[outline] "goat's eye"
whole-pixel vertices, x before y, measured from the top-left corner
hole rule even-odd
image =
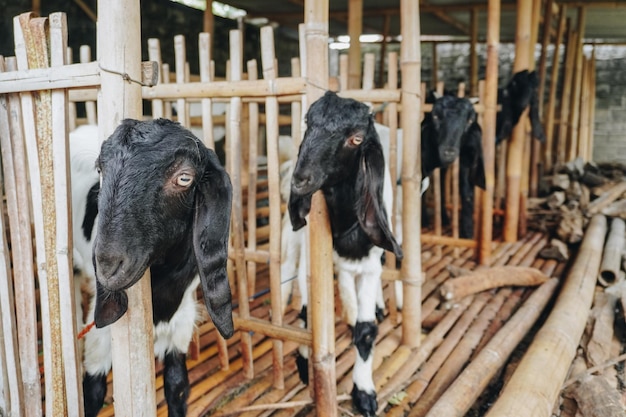
[[[184,174],[180,174],[176,179],[176,182],[178,186],[184,187],[188,187],[192,184],[193,180],[193,176],[189,174],[183,173]]]
[[[351,145],[356,146],[360,145],[363,141],[363,136],[361,135],[354,135],[350,137],[349,141]]]

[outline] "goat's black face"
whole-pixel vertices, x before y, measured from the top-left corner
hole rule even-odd
[[[104,142],[97,163],[101,176],[101,185],[98,209],[100,218],[97,239],[93,246],[99,282],[108,290],[121,290],[129,287],[138,281],[148,267],[186,239],[185,232],[190,230],[193,216],[195,182],[197,175],[202,175],[200,145],[193,135],[171,129],[156,129],[151,125],[138,124],[126,127],[125,132],[117,132]]]
[[[312,104],[306,116],[307,128],[299,152],[299,156],[292,177],[291,192],[300,196],[310,195],[322,188],[346,179],[350,172],[355,172],[363,147],[368,147],[366,135],[373,127],[373,123],[366,105],[351,99],[340,98],[335,93],[327,93],[323,97]]]
[[[101,183],[98,205],[99,216],[97,233],[93,246],[93,257],[98,286],[96,309],[96,325],[100,327],[115,322],[127,309],[127,300],[123,290],[135,284],[149,267],[153,267],[153,288],[156,274],[160,280],[174,280],[171,285],[186,288],[196,274],[200,275],[205,304],[217,328],[224,337],[230,337],[233,332],[231,296],[226,269],[231,203],[231,187],[230,180],[215,154],[190,132],[178,124],[164,119],[142,122],[128,119],[123,121],[110,138],[103,143],[97,165],[101,175]]]
[[[476,120],[476,114],[472,104],[468,99],[455,97],[450,95],[445,95],[435,100],[430,117],[430,121],[432,124],[432,132],[425,134],[423,140],[432,140],[433,133],[435,138],[437,151],[442,167],[446,167],[458,157],[460,151],[462,138]]]

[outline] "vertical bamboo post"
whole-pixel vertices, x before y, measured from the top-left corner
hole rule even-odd
[[[164,83],[164,77],[161,54],[160,45],[160,40],[157,38],[149,38],[148,41],[148,56],[149,60],[157,63],[158,73],[158,83]],[[152,117],[155,119],[159,118],[164,117],[164,103],[162,99],[151,99],[152,111]]]
[[[571,86],[572,94],[570,105],[570,131],[568,151],[568,161],[575,159],[578,155],[579,126],[580,112],[580,101],[582,88],[583,70],[583,47],[584,32],[586,17],[586,8],[582,6],[578,8],[577,37],[577,41],[575,46],[574,71],[574,75]]]
[[[259,131],[259,104],[251,101],[248,105],[248,133],[247,137],[250,139],[247,147],[248,153],[247,162],[248,166],[247,171],[248,176],[247,183],[247,249],[251,252],[256,251],[257,245],[256,205],[257,181],[258,177]],[[248,290],[248,294],[254,294],[256,283],[256,261],[250,259],[246,264],[247,268]],[[248,80],[258,80],[257,60],[249,60],[247,63]],[[271,162],[268,159],[268,171]]]
[[[86,101],[85,105],[87,120],[88,124],[95,125],[97,124],[96,107],[96,103],[92,101]],[[87,63],[92,61],[91,53],[91,49],[89,45],[82,45],[79,50],[80,56],[80,63]]]
[[[203,82],[211,82],[213,79],[211,68],[211,57],[212,52],[211,47],[212,43],[211,41],[212,37],[211,33],[204,32],[199,34],[199,58],[200,80]],[[202,116],[203,142],[210,148],[215,149],[215,143],[212,110],[212,98],[201,98]],[[211,1],[207,1],[207,7],[210,6]]]
[[[112,0],[98,3],[98,54],[101,67],[115,72],[101,71],[101,88],[98,99],[99,124],[101,139],[111,134],[124,117],[142,118],[141,88],[138,83],[128,83],[118,73],[128,74],[132,80],[141,80],[141,36],[140,1]],[[114,380],[113,384],[116,412],[122,415],[135,416],[155,416],[156,407],[154,373],[153,323],[151,300],[151,283],[148,271],[139,282],[127,290],[129,308],[126,314],[112,325],[112,351]]]
[[[571,88],[563,88],[560,103],[560,111],[559,130],[557,148],[557,166],[565,164],[567,156],[567,144],[570,110],[571,92]],[[564,71],[563,86],[571,86],[574,74],[574,66],[578,42],[577,37],[578,35],[571,24],[568,20],[568,32]]]
[[[470,14],[470,32],[471,30],[470,39],[470,74],[469,78],[470,88],[470,96],[474,97],[478,96],[478,70],[479,66],[477,49],[478,45],[478,11],[476,8],[472,8]]]
[[[591,61],[589,58],[583,57],[583,62],[581,84],[582,82],[580,100],[579,104],[580,108],[579,125],[579,135],[577,155],[587,161],[589,142],[589,114],[590,110],[589,105],[590,82],[589,78]]]
[[[361,67],[361,53],[360,36],[362,32],[363,4],[363,0],[348,0],[348,32],[350,39],[350,43],[348,53],[348,64],[349,68],[348,73],[348,80],[347,89],[356,89],[360,87],[362,70]]]
[[[459,239],[459,216],[460,200],[459,180],[460,158],[457,158],[451,165],[447,176],[451,179],[451,187],[452,216],[451,222],[452,230],[452,238]],[[461,98],[465,97],[465,83],[459,83],[457,90],[457,96]],[[460,248],[456,247],[453,250],[453,255],[458,256]],[[445,200],[450,202],[450,199]]]
[[[528,110],[524,110],[518,123],[514,128],[511,137],[508,142],[507,173],[506,208],[503,236],[506,242],[515,242],[518,238],[518,225],[520,214],[521,183],[523,160],[526,124]],[[513,72],[515,73],[528,68],[530,52],[530,43],[533,1],[517,0],[516,42]]]
[[[339,91],[348,89],[348,54],[341,54],[339,58],[339,78],[340,82]]]
[[[230,174],[233,187],[232,228],[235,265],[238,282],[239,315],[243,319],[250,318],[247,275],[244,246],[244,233],[242,199],[242,167],[241,122],[242,101],[241,97],[231,97],[227,121],[229,126],[229,149],[230,153],[229,162]],[[231,30],[229,34],[230,58],[230,81],[240,81],[242,77],[241,32],[237,30]],[[249,332],[241,331],[243,373],[248,378],[252,378],[254,374],[251,336]]]
[[[211,38],[214,34],[214,17],[212,9],[213,0],[205,0],[205,8],[203,16],[203,32],[210,35],[208,39],[210,47]]]
[[[495,183],[495,148],[496,124],[499,47],[500,39],[500,0],[489,0],[488,5],[487,50],[487,56],[484,99],[483,126],[483,152],[485,172],[486,189],[478,194],[482,196],[481,223],[479,242],[479,264],[484,265],[489,265],[491,261],[491,245],[493,225],[493,195]]]
[[[390,130],[389,147],[389,167],[392,184],[398,184],[398,104],[395,102],[390,102],[386,109],[388,124]],[[393,90],[398,89],[398,56],[397,52],[390,52],[388,59],[388,67],[387,88]],[[399,232],[396,229],[398,222],[398,208],[397,187],[393,185],[392,190],[393,197],[391,209],[392,229],[395,235]],[[397,306],[395,290],[391,290],[389,296],[390,300],[389,305],[389,314],[390,318],[394,323],[397,322]],[[385,256],[387,268],[396,270],[396,258],[393,252],[387,251]]]
[[[560,5],[558,24],[556,38],[554,42],[554,48],[551,71],[549,96],[547,103],[547,111],[544,118],[544,124],[546,131],[546,142],[544,148],[544,162],[546,172],[551,172],[554,161],[554,122],[556,107],[556,94],[558,86],[558,78],[560,73],[559,69],[560,67],[559,63],[560,49],[565,29],[566,17],[566,5]]]
[[[186,65],[186,43],[184,35],[177,35],[174,37],[175,57],[175,67],[176,83],[181,84],[186,82],[186,75],[185,71]],[[177,112],[177,121],[182,125],[188,128],[190,127],[190,121],[187,109],[187,103],[185,99],[181,97],[176,100],[177,104],[176,110]]]
[[[433,87],[434,88],[439,89],[439,85],[440,85],[438,78],[438,65],[437,42],[432,42],[432,76],[431,74],[432,80],[431,80]],[[438,93],[442,95],[443,95],[443,83],[442,86],[442,91]]]
[[[595,47],[592,52],[590,66],[590,76],[589,109],[590,107],[589,116],[589,140],[588,149],[587,160],[593,161],[594,134],[595,120],[596,87],[596,66]]]
[[[419,3],[413,0],[401,0],[401,30],[402,34],[401,53],[401,74],[403,86],[401,124],[403,131],[402,178],[403,194],[403,247],[404,257],[401,268],[401,274],[403,281],[402,343],[410,347],[416,347],[420,345],[421,322],[421,293],[422,273],[420,232],[421,212],[421,198],[420,194],[421,182],[420,139],[420,129],[419,118],[414,116],[420,114],[421,108],[420,74],[421,66]]]
[[[441,173],[441,168],[435,168],[431,175],[432,180],[433,200],[434,207],[433,232],[434,236],[440,236],[443,234],[442,227],[442,217],[447,208],[442,206],[442,196],[445,191],[442,186]],[[441,96],[444,94],[444,82],[442,81],[436,83],[436,90],[438,95]],[[436,256],[441,256],[442,246],[438,244],[434,249]]]
[[[528,155],[524,155],[528,160],[528,167],[524,169],[525,185],[523,180],[520,214],[520,235],[526,234],[526,216],[527,199],[529,196],[536,197],[538,188],[539,174],[541,159],[540,155],[541,147],[541,143],[533,138],[530,126],[530,121],[527,121],[527,137]],[[540,21],[541,19],[541,6],[542,0],[534,0],[533,8],[531,38],[531,45],[529,59],[529,71],[535,70],[535,52],[538,41]],[[544,80],[541,74],[542,68],[538,68],[540,84],[537,91],[538,97],[538,110],[541,117],[543,97],[543,90]],[[546,50],[543,47],[543,38],[539,62],[545,61]],[[544,21],[550,22],[551,17],[544,16]],[[550,35],[548,31],[547,36],[549,40]],[[548,29],[552,26],[548,23]],[[543,25],[545,30],[546,24]]]
[[[540,116],[543,116],[544,101],[547,69],[548,47],[550,43],[552,30],[553,16],[554,0],[546,0],[544,7],[542,35],[541,46],[541,53],[538,68],[538,74],[540,83],[538,91],[538,95],[539,99],[538,103]],[[555,52],[558,56],[558,43],[555,48]]]
[[[383,38],[382,40],[380,54],[379,73],[378,84],[379,88],[384,86],[384,78],[386,65],[385,64],[385,59],[387,56],[387,50],[389,34],[391,15],[387,13],[384,16],[383,29],[382,34]]]
[[[277,326],[282,326],[283,322],[281,311],[282,300],[280,267],[281,257],[281,212],[279,160],[278,149],[278,138],[279,134],[278,117],[279,113],[277,96],[268,96],[265,103],[266,117],[266,126],[269,190],[269,203],[270,211],[269,215],[270,229],[269,256],[271,307],[278,314],[272,314],[271,322]],[[278,75],[276,65],[273,31],[272,26],[266,26],[261,29],[261,37],[263,78],[267,80],[275,80]],[[278,389],[284,389],[283,352],[283,342],[276,338],[273,342],[273,359],[274,387]]]
[[[11,236],[11,251],[9,251],[4,215],[0,217],[0,280],[0,316],[2,331],[0,358],[7,365],[2,370],[4,404],[5,410],[12,415],[23,416],[25,412],[25,400],[21,364],[26,358],[20,358],[18,343],[19,335],[16,314],[20,307],[16,306],[13,282],[17,282],[25,277],[34,277],[33,265],[32,242],[29,216],[30,212],[26,187],[26,181],[24,146],[21,134],[21,119],[15,116],[21,116],[19,98],[17,94],[0,95],[0,146],[3,150],[1,154],[2,160],[2,178],[8,203],[11,199],[10,193],[14,193],[14,201],[22,210],[14,209],[20,215],[26,215],[26,222],[16,222],[29,227],[10,227],[9,231],[16,234],[15,238]],[[4,58],[0,56],[0,74],[6,70]],[[11,138],[20,143],[21,147],[19,152],[11,142]],[[15,191],[11,189],[10,178],[13,174],[15,181]],[[27,199],[23,206],[17,200],[22,193],[22,204]],[[14,133],[19,125],[20,136]],[[15,170],[10,169],[15,160]],[[22,270],[22,265],[26,266],[27,270]],[[25,181],[17,180],[21,176]],[[17,274],[25,274],[18,278]],[[13,270],[10,268],[13,261]],[[27,252],[23,253],[25,247]]]
[[[70,131],[76,130],[77,125],[77,117],[76,102],[70,101],[68,105],[68,127]],[[66,64],[73,64],[73,52],[72,48],[68,46],[66,54]]]
[[[310,214],[310,253],[311,305],[312,359],[314,397],[318,416],[338,416],[337,407],[335,361],[334,298],[332,250],[332,242],[326,204],[322,194],[319,190],[313,196]],[[307,101],[305,108],[322,95],[323,91],[328,85],[328,27],[329,7],[328,0],[305,0],[305,31],[306,51],[305,76],[308,80],[306,94]],[[351,44],[356,40],[352,39]]]

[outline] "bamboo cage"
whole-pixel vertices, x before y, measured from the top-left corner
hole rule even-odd
[[[301,29],[303,44],[300,57],[294,58],[291,77],[278,76],[271,28],[261,30],[262,62],[243,62],[240,31],[231,31],[228,80],[216,80],[211,55],[209,33],[200,34],[197,45],[200,55],[200,78],[190,77],[185,50],[196,43],[179,36],[175,38],[175,76],[169,77],[170,66],[162,61],[159,39],[150,39],[146,47],[160,77],[156,86],[134,86],[133,101],[150,100],[153,117],[170,117],[190,128],[211,147],[218,147],[217,127],[224,127],[228,168],[234,185],[234,199],[229,268],[237,308],[235,340],[224,341],[217,335],[205,336],[213,327],[209,321],[200,324],[189,361],[210,357],[215,368],[202,384],[207,395],[195,394],[193,413],[207,412],[230,387],[223,383],[228,372],[239,372],[238,384],[254,383],[263,377],[259,391],[270,391],[286,410],[301,409],[311,402],[307,391],[298,390],[289,358],[299,343],[312,347],[315,379],[312,395],[318,413],[334,416],[350,385],[348,370],[353,357],[342,352],[349,346],[348,329],[335,322],[332,281],[319,278],[332,274],[329,238],[325,225],[323,201],[316,201],[319,226],[310,237],[320,252],[312,254],[317,270],[311,270],[311,316],[309,329],[296,328],[293,309],[282,315],[280,263],[280,219],[286,207],[279,201],[279,126],[291,126],[292,140],[297,146],[303,131],[303,113],[324,86],[334,85],[315,69],[328,48],[318,29],[327,19],[327,4],[311,1],[311,11]],[[73,292],[69,259],[60,257],[44,271],[40,257],[34,264],[30,223],[34,222],[35,252],[52,258],[55,246],[65,248],[70,243],[46,238],[48,222],[69,230],[70,225],[63,218],[65,195],[37,195],[23,179],[46,175],[63,188],[62,170],[24,173],[25,166],[38,167],[25,140],[47,136],[64,137],[72,126],[96,123],[112,130],[111,110],[96,105],[100,86],[120,82],[119,75],[101,72],[87,47],[81,48],[80,63],[68,65],[69,54],[63,44],[64,18],[50,15],[49,24],[25,15],[16,19],[16,33],[24,32],[16,47],[17,59],[0,57],[0,134],[9,225],[0,220],[0,230],[10,229],[9,242],[2,240],[3,275],[14,280],[0,279],[0,303],[4,341],[0,354],[7,359],[11,409],[19,415],[80,415],[82,405],[75,322],[74,301],[58,296],[54,291]],[[497,235],[494,240],[491,221],[505,212],[493,194],[497,179],[503,178],[511,162],[507,161],[496,170],[496,154],[488,140],[495,128],[499,4],[490,1],[488,73],[476,108],[484,133],[487,185],[475,214],[482,225],[474,240],[458,239],[458,220],[447,230],[436,233],[411,233],[420,229],[419,176],[418,142],[410,141],[398,156],[398,129],[418,138],[417,120],[430,110],[419,78],[420,56],[413,43],[405,56],[389,53],[386,87],[374,88],[374,57],[366,56],[361,87],[339,88],[339,95],[370,103],[374,109],[385,104],[383,119],[390,130],[390,172],[403,182],[403,201],[393,201],[404,208],[403,230],[409,254],[398,270],[394,259],[388,256],[383,278],[387,281],[402,280],[405,284],[405,310],[396,312],[391,284],[386,286],[390,322],[381,326],[382,348],[375,377],[381,406],[400,387],[406,388],[410,404],[424,402],[411,414],[426,413],[433,404],[439,407],[455,394],[445,388],[460,374],[459,386],[466,384],[461,368],[476,347],[494,348],[487,341],[498,331],[487,324],[497,313],[509,318],[528,291],[506,289],[464,298],[452,312],[442,311],[436,289],[449,277],[445,264],[477,269],[476,254],[481,268],[506,264],[540,267],[547,276],[558,276],[564,265],[533,261],[546,239],[523,232],[517,241],[503,244]],[[163,381],[144,377],[160,373],[151,360],[128,368],[128,349],[144,350],[151,359],[150,335],[145,335],[116,350],[115,406],[129,408],[136,415],[154,415],[154,407],[164,403]],[[571,128],[548,113],[545,118],[552,158],[546,153],[545,166],[562,164],[572,155],[591,160],[593,107],[580,102],[576,141],[567,135]],[[579,82],[581,97],[594,97],[594,58],[585,58],[575,33],[569,33],[567,57],[582,60],[580,79],[564,65],[567,85]],[[45,66],[62,66],[64,73],[51,68],[25,71],[26,43],[45,39],[46,25],[50,25],[51,56]],[[143,312],[119,326],[120,338],[132,338],[131,328],[149,328],[150,306],[143,305]],[[410,30],[419,34],[419,4],[403,0],[403,15]],[[558,62],[558,47],[565,32],[565,6],[559,6],[554,65]],[[553,290],[554,280],[530,303],[528,308],[541,308]],[[19,114],[37,100],[49,101],[42,109],[51,115]],[[530,175],[538,162],[526,148],[522,175]],[[557,81],[553,75],[545,108],[555,108]],[[454,173],[441,193],[457,196],[458,176]],[[145,384],[143,391],[157,394],[138,399],[128,384]],[[84,103],[86,119],[76,119],[76,103]],[[29,201],[54,208],[55,213],[33,209]],[[255,277],[268,274],[268,288],[261,288]],[[529,325],[536,320],[535,315],[521,315],[516,318]],[[418,337],[425,322],[433,329],[424,339]],[[37,307],[51,311],[37,324]],[[135,102],[126,116],[142,117]],[[41,358],[36,348],[41,339],[44,351],[54,353]],[[344,59],[339,79],[350,79]],[[291,114],[279,113],[279,104],[291,105]],[[138,301],[149,299],[141,287],[135,296]],[[407,80],[416,81],[421,88],[406,88]],[[135,67],[126,70],[137,79],[142,79]],[[114,407],[107,407],[101,415],[114,415]],[[393,407],[387,415],[400,415],[400,407]],[[459,212],[454,201],[451,209],[453,220]],[[287,390],[299,393],[291,396],[275,394]],[[467,398],[452,402],[466,408]],[[271,368],[271,378],[264,378],[261,372]],[[406,86],[397,82],[399,68]],[[463,96],[463,84],[452,87]],[[226,108],[226,114],[214,114],[217,108]],[[479,313],[482,318],[478,324],[470,324]],[[63,153],[63,149],[51,149],[55,156]],[[490,364],[489,373],[502,366]],[[561,105],[561,113],[573,110]],[[261,305],[268,291],[267,306]],[[44,397],[46,402],[27,400]],[[161,406],[155,415],[165,415]]]

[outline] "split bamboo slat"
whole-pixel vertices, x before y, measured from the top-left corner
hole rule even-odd
[[[211,40],[212,40],[211,33],[204,32],[199,34],[199,38],[198,42],[199,48],[199,59],[200,81],[205,83],[212,82],[214,78],[213,74]],[[202,115],[202,123],[203,139],[206,145],[211,149],[215,149],[215,141],[213,125],[213,117],[212,112],[213,100],[209,97],[205,97],[201,99]]]
[[[504,240],[509,242],[517,240],[520,215],[521,189],[523,170],[523,162],[526,139],[526,122],[528,118],[528,108],[522,114],[518,123],[513,129],[511,137],[508,141],[506,172],[507,183],[506,188],[506,208],[503,231]],[[515,56],[512,72],[516,73],[529,67],[531,24],[532,26],[532,1],[517,1]]]
[[[589,225],[575,261],[571,267],[555,304],[546,321],[535,337],[513,375],[504,388],[499,398],[488,412],[486,416],[517,416],[522,415],[549,416],[569,367],[575,355],[578,344],[586,323],[593,296],[595,281],[600,264],[601,253],[606,232],[606,218],[601,215],[595,215]],[[545,377],[537,378],[537,374]]]
[[[413,115],[420,114],[420,92],[418,88],[421,84],[420,78],[421,66],[419,3],[411,0],[400,0],[402,37],[401,54],[401,70],[403,87],[401,124],[403,131],[402,179],[403,189],[403,248],[404,256],[401,268],[403,280],[403,304],[402,343],[410,347],[417,347],[420,343],[419,336],[421,329],[421,307],[420,303],[422,278],[421,254],[421,243],[418,235],[412,231],[420,230],[421,212],[421,198],[420,194],[421,182],[420,139],[420,123]]]
[[[95,125],[97,124],[97,120],[96,105],[95,101],[86,101],[85,104],[85,110],[88,124]],[[82,45],[79,50],[80,58],[80,63],[87,63],[92,62],[91,52],[91,48],[87,45]]]
[[[101,72],[101,98],[98,102],[99,127],[101,140],[111,134],[124,117],[142,118],[141,86],[137,83],[128,83],[119,74],[128,74],[133,80],[141,80],[141,54],[140,9],[139,1],[117,0],[98,4],[97,48],[101,67],[114,72],[105,71]],[[111,328],[112,338],[116,340],[112,347],[114,382],[115,408],[133,415],[142,416],[155,415],[155,390],[154,379],[145,376],[155,374],[152,326],[151,284],[148,270],[137,284],[127,290],[129,309]]]
[[[164,76],[162,59],[161,57],[160,40],[156,38],[148,38],[148,57],[150,61],[156,62],[158,71],[158,83],[164,82]],[[151,100],[152,113],[152,117],[156,119],[159,118],[164,117],[164,104],[163,100],[159,99]]]
[[[0,246],[0,309],[2,342],[0,348],[0,359],[2,370],[2,402],[5,410],[10,410],[18,415],[23,415],[25,411],[24,393],[25,388],[22,376],[22,364],[27,358],[21,358],[18,346],[18,337],[15,305],[17,287],[14,291],[13,276],[17,284],[24,277],[18,277],[19,272],[27,274],[29,270],[22,270],[20,265],[30,266],[30,277],[34,276],[33,270],[30,228],[20,228],[19,224],[30,224],[30,218],[24,223],[18,222],[10,227],[12,246],[8,247],[4,210],[0,220]],[[19,115],[19,98],[16,93],[9,95],[0,95],[0,147],[2,147],[2,180],[7,201],[7,214],[10,220],[20,214],[29,216],[28,204],[19,211],[10,205],[11,200],[16,202],[21,190],[26,186],[26,172],[18,172],[25,169],[25,156],[21,136],[17,140],[22,146],[17,148],[11,143],[11,139],[16,137],[11,130],[16,133],[16,126],[21,126],[10,114]],[[6,70],[4,58],[0,56],[0,74]],[[27,198],[27,191],[21,193],[22,198]]]
[[[587,158],[588,154],[590,134],[589,116],[590,110],[590,99],[589,95],[591,89],[590,85],[591,59],[583,56],[581,83],[581,90],[579,104],[579,108],[578,133],[579,131],[578,147],[576,155],[581,158],[586,162],[590,162]]]
[[[578,153],[579,133],[580,107],[581,91],[583,72],[583,48],[584,34],[586,15],[586,7],[580,6],[577,13],[577,35],[575,48],[574,67],[574,71],[571,88],[572,89],[570,105],[570,117],[569,121],[570,127],[568,139],[568,153],[567,162],[575,159]]]
[[[257,190],[259,169],[258,164],[259,143],[258,136],[259,127],[258,123],[259,107],[258,103],[251,102],[247,104],[248,110],[248,141],[247,173],[248,177],[247,181],[246,228],[247,252],[256,252],[258,239],[257,232]],[[248,294],[254,294],[256,286],[256,262],[249,260],[246,256],[247,262]],[[253,80],[258,79],[257,60],[249,60],[247,63],[247,71],[248,79]],[[268,168],[272,166],[268,161]],[[270,202],[270,211],[273,207]],[[270,222],[270,228],[274,223]],[[241,128],[245,128],[245,124]],[[280,208],[280,200],[278,203]]]

